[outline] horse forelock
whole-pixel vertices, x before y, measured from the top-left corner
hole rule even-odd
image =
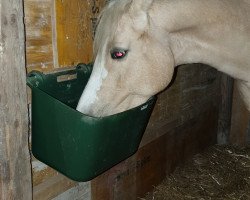
[[[108,3],[108,4],[103,10],[100,15],[99,18],[98,23],[95,34],[94,41],[94,54],[95,58],[97,54],[99,50],[99,49],[103,47],[105,41],[111,42],[114,37],[117,28],[120,20],[124,13],[128,12],[129,6],[130,5],[132,0],[113,0]]]

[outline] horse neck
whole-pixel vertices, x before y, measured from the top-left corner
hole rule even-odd
[[[156,27],[161,27],[159,33],[167,35],[167,45],[170,45],[175,61],[176,66],[178,65],[190,63],[202,63],[210,65],[234,77],[236,67],[249,65],[247,69],[249,71],[249,66],[250,60],[246,53],[247,51],[250,52],[250,46],[246,47],[247,49],[241,51],[241,46],[250,39],[247,31],[240,34],[237,31],[242,29],[242,26],[248,26],[245,24],[249,23],[250,16],[249,11],[249,1],[241,0],[237,1],[231,0],[171,0],[162,1],[156,0],[154,6],[151,10],[151,18]],[[241,76],[245,76],[244,69],[243,70]],[[245,13],[246,13],[239,16],[239,13]],[[247,61],[243,56],[248,57]],[[246,79],[243,77],[235,77],[240,78]],[[244,18],[248,20],[243,21]]]

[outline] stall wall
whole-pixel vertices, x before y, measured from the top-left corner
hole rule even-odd
[[[98,15],[105,4],[105,0],[73,0],[75,1],[65,0],[61,1],[57,0],[24,0],[26,34],[26,47],[27,69],[28,71],[37,70],[45,72],[50,72],[59,68],[73,66],[81,62],[87,63],[92,61],[92,45],[94,32],[94,28],[97,22]]]

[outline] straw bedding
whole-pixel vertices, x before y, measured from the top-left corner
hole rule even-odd
[[[175,172],[170,175],[148,195],[144,198],[139,198],[142,200],[180,200],[184,199],[215,200],[243,200],[250,199],[250,144],[248,144],[244,147],[224,146],[212,146],[202,153],[196,155],[182,166],[178,167]]]

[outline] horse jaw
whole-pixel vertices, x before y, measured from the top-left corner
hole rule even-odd
[[[104,86],[100,84],[103,81],[99,81],[97,84],[93,75],[94,78],[89,81],[87,85],[85,90],[84,90],[77,107],[78,111],[89,116],[100,117],[107,116],[119,113],[129,109],[140,105],[147,101],[151,96],[144,96],[136,94],[132,94],[128,91],[124,90],[116,90],[114,87]]]
[[[89,116],[96,117],[100,117],[107,116],[119,113],[132,108],[140,105],[146,102],[151,96],[144,96],[139,94],[135,94],[130,91],[123,89],[118,89],[112,86],[105,84],[105,79],[108,74],[105,68],[96,70],[94,69],[89,81],[86,86],[79,101],[76,109],[80,112]]]

